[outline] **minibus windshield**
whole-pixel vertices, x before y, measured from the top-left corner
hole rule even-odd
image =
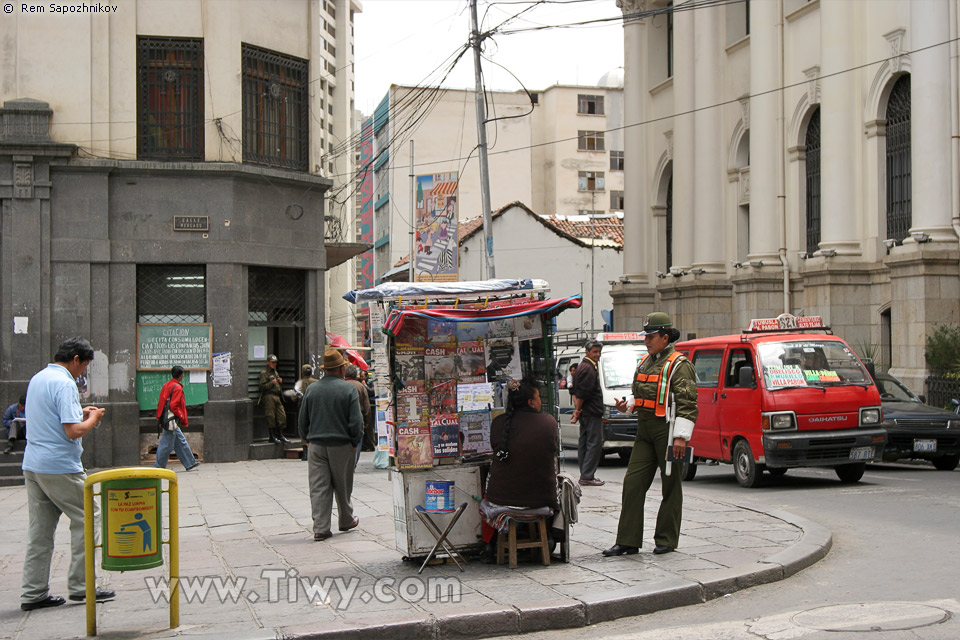
[[[808,386],[818,387],[872,384],[870,376],[848,346],[840,341],[806,338],[798,341],[769,342],[758,345],[758,352],[766,388],[772,390],[789,387]]]
[[[643,345],[630,344],[613,346],[605,345],[601,353],[600,366],[603,379],[603,385],[607,389],[631,388],[634,374],[639,360],[647,351]]]

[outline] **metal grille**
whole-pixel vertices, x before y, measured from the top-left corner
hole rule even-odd
[[[666,234],[666,268],[669,269],[673,262],[672,239],[673,241],[673,223],[672,219],[673,215],[672,204],[672,176],[668,183],[666,198],[666,214],[665,218]]]
[[[805,141],[806,153],[806,252],[811,255],[818,250],[821,237],[821,197],[820,164],[821,154],[820,113],[819,107],[811,117],[807,129]]]
[[[204,160],[203,47],[203,39],[138,37],[137,50],[138,158],[162,160]]]
[[[206,312],[205,265],[137,265],[137,315],[139,323],[187,323],[206,322]]]
[[[249,301],[248,305],[249,315],[249,324],[257,326],[303,326],[305,319],[305,281],[304,272],[299,270],[256,268],[250,267],[249,272]]]
[[[951,400],[954,398],[960,398],[960,378],[944,376],[930,376],[926,378],[927,399],[929,405],[946,408],[952,410],[953,408]]]
[[[886,111],[886,162],[887,176],[886,193],[887,199],[886,238],[902,242],[907,236],[912,223],[911,151],[911,105],[911,83],[909,75],[904,75],[895,84],[890,96]]]
[[[242,48],[243,90],[243,161],[302,171],[308,170],[308,95],[307,91],[308,71],[307,61],[244,44]]]

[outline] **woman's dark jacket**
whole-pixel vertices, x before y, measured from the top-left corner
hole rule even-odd
[[[557,492],[557,458],[559,450],[557,421],[549,414],[536,412],[532,409],[521,409],[514,412],[511,423],[507,459],[503,462],[494,455],[486,492],[486,499],[490,502],[501,506],[536,507],[548,506],[559,511]],[[491,442],[494,452],[501,447],[507,418],[506,414],[496,417],[491,426]]]

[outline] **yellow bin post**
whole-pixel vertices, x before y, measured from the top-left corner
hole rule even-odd
[[[150,467],[130,467],[99,472],[86,477],[84,489],[84,504],[87,636],[96,636],[95,563],[95,547],[101,546],[102,567],[106,570],[122,571],[146,569],[162,565],[162,523],[161,480],[168,480],[169,529],[170,565],[170,629],[179,626],[179,556],[178,489],[176,473],[170,470]],[[101,545],[95,545],[94,500],[94,486],[101,483],[101,515],[103,523],[103,540]]]

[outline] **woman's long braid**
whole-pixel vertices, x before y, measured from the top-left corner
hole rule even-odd
[[[513,418],[516,411],[529,406],[529,400],[533,399],[537,388],[531,381],[525,381],[509,380],[507,384],[508,394],[505,410],[505,421],[502,444],[494,454],[501,463],[509,458],[509,440]]]

